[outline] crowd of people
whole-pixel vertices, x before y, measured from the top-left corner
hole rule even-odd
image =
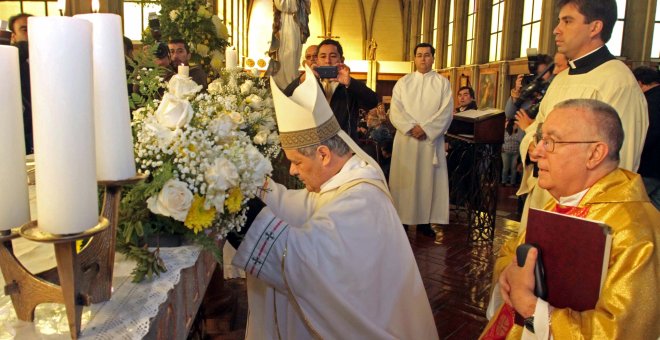
[[[232,264],[246,271],[249,309],[247,339],[279,338],[290,339],[323,338],[367,338],[432,339],[438,336],[429,301],[403,225],[438,231],[449,224],[449,187],[445,135],[456,113],[478,108],[474,90],[468,86],[460,87],[455,104],[449,81],[433,70],[436,49],[429,43],[416,44],[413,53],[415,71],[402,77],[394,85],[389,113],[385,115],[375,92],[351,76],[340,42],[328,39],[306,49],[302,62],[305,72],[284,89],[270,82],[283,151],[290,163],[290,174],[302,180],[306,189],[290,190],[267,177],[259,197],[249,201],[248,220],[239,235],[230,234],[229,241],[238,248]],[[538,86],[531,93],[521,76],[517,77],[505,110],[502,184],[520,187],[517,194],[526,196],[518,237],[504,246],[497,258],[492,295],[488,310],[490,321],[481,338],[490,339],[638,338],[651,340],[660,336],[660,250],[660,175],[659,138],[660,77],[657,68],[641,67],[632,70],[611,54],[606,46],[618,17],[615,0],[557,0],[558,22],[554,30],[557,48],[555,56],[541,55],[537,64]],[[529,208],[603,221],[613,230],[608,269],[595,307],[581,312],[550,304],[534,292],[537,250],[528,251],[524,267],[515,262],[516,246],[525,242]],[[173,40],[157,47],[154,56],[158,64],[175,72],[177,65],[188,65],[191,55],[185,40]],[[27,40],[25,15],[10,20],[13,45]],[[190,76],[205,87],[206,75],[201,68],[191,68]],[[374,158],[365,151],[365,140],[375,140],[380,148]],[[334,68],[335,74],[324,74],[327,67]],[[519,182],[517,174],[518,163],[523,171]],[[359,112],[372,112],[362,118]]]

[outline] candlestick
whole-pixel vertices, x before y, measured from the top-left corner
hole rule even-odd
[[[130,114],[125,73],[125,59],[123,53],[123,43],[121,23],[121,17],[115,14],[100,13],[102,14],[82,14],[73,17],[87,20],[92,23],[93,50],[94,108],[94,117],[96,149],[96,177],[98,181],[119,180],[133,177],[136,172],[133,149],[133,140],[130,122]]]
[[[238,61],[237,52],[233,46],[229,46],[226,48],[225,59],[225,68],[232,68],[237,66],[238,65]]]
[[[4,75],[0,85],[0,139],[0,189],[0,230],[8,230],[30,221],[26,164],[25,159],[25,145],[22,115],[21,88],[19,70],[19,64],[18,49],[12,46],[0,46],[0,74]]]
[[[183,64],[182,64],[178,66],[178,75],[185,77],[189,77],[189,66],[187,66]]]
[[[54,234],[69,234],[81,232],[98,222],[98,213],[93,112],[92,24],[88,21],[69,17],[29,17],[28,22],[30,29],[30,42],[29,46],[31,77],[36,176],[37,216],[41,228]]]

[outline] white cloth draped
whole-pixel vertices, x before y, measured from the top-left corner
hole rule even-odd
[[[320,193],[311,193],[305,190],[289,190],[271,180],[264,200],[267,204],[250,228],[233,261],[234,265],[245,269],[248,275],[248,301],[250,309],[246,339],[310,339],[313,332],[325,339],[355,338],[364,339],[434,339],[438,337],[428,299],[408,240],[389,198],[379,171],[355,156],[346,163],[341,171],[322,186]]]
[[[295,16],[298,10],[297,0],[274,0],[274,6],[281,11],[281,27],[279,33],[279,43],[278,55],[280,63],[280,71],[272,76],[277,84],[281,88],[285,88],[294,80],[299,77],[299,61],[301,56],[302,50],[301,34],[299,26]]]
[[[391,121],[397,130],[394,141],[390,175],[390,184],[394,203],[403,224],[423,224],[430,223],[447,224],[449,220],[449,199],[448,178],[444,144],[444,136],[452,120],[453,100],[449,81],[433,71],[423,74],[416,72],[406,75],[397,82],[393,90],[390,114]],[[417,123],[427,135],[427,140],[420,141],[410,136],[409,132]]]

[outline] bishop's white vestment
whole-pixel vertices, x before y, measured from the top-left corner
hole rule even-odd
[[[353,156],[336,175],[322,185],[319,194],[304,190],[290,190],[269,180],[263,201],[267,204],[251,225],[233,260],[234,265],[244,269],[247,274],[249,316],[246,334],[246,339],[437,339],[438,335],[425,289],[407,237],[390,199],[380,171],[364,162],[357,156]]]
[[[449,80],[433,71],[422,74],[418,72],[411,73],[398,80],[393,90],[390,114],[390,120],[397,130],[394,140],[389,182],[394,204],[403,223],[411,225],[432,223],[439,224],[449,224],[449,200],[448,177],[444,145],[444,136],[452,120],[453,100]],[[408,133],[415,125],[419,125],[427,135],[427,140],[419,141]]]

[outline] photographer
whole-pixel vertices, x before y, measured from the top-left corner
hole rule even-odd
[[[377,106],[378,102],[376,93],[361,82],[350,77],[350,68],[344,64],[343,48],[337,40],[327,39],[321,42],[318,46],[318,55],[317,64],[311,67],[315,74],[320,80],[321,86],[333,112],[342,129],[355,141],[359,141],[357,130],[359,118],[359,109],[367,111]],[[299,85],[306,79],[304,75],[293,81],[283,92],[289,97]],[[325,66],[330,66],[337,71],[333,74],[327,74],[318,71],[318,67],[326,67],[325,70],[329,69]]]
[[[520,74],[517,76],[514,89],[511,90],[511,95],[507,101],[505,109],[506,119],[513,120],[517,118],[517,110],[523,112],[525,117],[534,119],[536,112],[528,112],[529,108],[534,106],[539,103],[549,84],[552,74],[551,72],[546,72],[539,80],[543,82],[542,86],[532,93],[524,93],[526,98],[520,98],[523,93],[523,88],[527,89],[532,81],[539,75],[543,73],[552,63],[552,59],[549,55],[541,54],[539,56],[528,56],[528,65],[530,73],[529,75]],[[531,123],[519,127],[524,129]],[[522,125],[528,120],[521,120]]]
[[[563,53],[557,52],[552,63],[546,64],[549,60],[548,55],[540,55],[534,58],[534,61],[529,64],[530,70],[536,69],[537,73],[529,75],[518,75],[516,82],[516,86],[511,92],[511,96],[506,105],[505,112],[508,119],[514,120],[521,129],[525,129],[533,123],[538,112],[541,100],[550,84],[556,75],[568,68],[568,61],[566,57]],[[546,72],[549,67],[551,69]]]

